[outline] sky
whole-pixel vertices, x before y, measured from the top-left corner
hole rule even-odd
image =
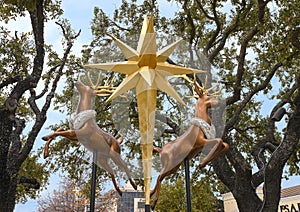
[[[90,23],[93,16],[93,12],[95,5],[102,9],[111,17],[113,11],[117,6],[121,4],[121,0],[62,0],[62,7],[64,11],[63,17],[68,19],[70,22],[72,27],[76,32],[81,28],[81,36],[77,39],[73,48],[73,52],[79,56],[81,51],[82,45],[87,44],[92,40],[92,36],[90,30]],[[61,43],[60,29],[58,27],[54,22],[50,22],[45,24],[45,39],[47,43],[51,43],[58,51],[62,52]],[[9,23],[11,28],[19,31],[30,31],[30,26],[28,23],[28,16]],[[32,212],[37,211],[37,200],[30,200],[24,204],[18,204],[15,209],[15,212]],[[172,16],[177,6],[164,0],[160,0],[159,3],[162,15],[168,16]],[[64,114],[60,114],[56,111],[52,112],[44,126],[44,128],[54,123],[58,123],[66,118]],[[50,180],[50,184],[46,191],[41,192],[43,196],[50,192],[54,189],[57,189],[59,184],[59,175],[53,175]],[[284,180],[281,187],[288,187],[294,185],[298,182],[300,182],[300,177],[294,177],[289,180]],[[42,134],[43,135],[47,134],[46,129],[40,133],[36,143],[34,149],[44,145],[44,144],[40,138]]]

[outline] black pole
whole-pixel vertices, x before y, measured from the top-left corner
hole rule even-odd
[[[93,154],[93,158],[92,175],[92,181],[90,193],[90,212],[94,212],[95,206],[95,200],[96,184],[97,167],[97,151],[94,151]]]
[[[145,212],[151,212],[150,205],[147,205],[146,203],[145,208]]]
[[[191,212],[192,210],[191,204],[191,200],[190,183],[190,174],[189,165],[189,161],[186,157],[184,160],[185,172],[185,180],[186,192],[187,208],[187,212]]]

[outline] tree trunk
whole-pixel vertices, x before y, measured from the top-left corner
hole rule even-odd
[[[290,116],[288,125],[287,126],[287,130],[285,136],[283,140],[279,146],[273,153],[269,161],[265,170],[264,191],[264,203],[262,207],[261,211],[266,212],[270,212],[277,211],[280,199],[281,181],[284,166],[297,147],[300,137],[299,129],[300,125],[300,93],[298,93],[294,100],[295,107],[295,112]],[[300,85],[300,76],[298,82]],[[300,86],[297,90],[300,91]]]
[[[10,143],[9,137],[12,130],[13,124],[12,117],[10,117],[10,112],[5,108],[5,104],[4,104],[0,111],[0,161],[2,161],[0,164],[0,212],[4,212],[9,211],[7,207],[7,205],[9,197],[9,192],[11,180],[10,177],[7,167],[8,154]]]
[[[259,211],[260,208],[262,204],[262,202],[258,196],[257,195],[255,189],[248,189],[242,188],[238,190],[240,191],[238,192],[234,192],[234,194],[233,194],[238,206],[240,212],[252,212]]]
[[[16,201],[16,197],[17,181],[18,176],[17,174],[15,175],[11,178],[9,188],[5,211],[9,212],[13,212],[15,207]]]

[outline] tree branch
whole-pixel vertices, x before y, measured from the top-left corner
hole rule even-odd
[[[77,38],[80,34],[80,30],[75,36],[67,37],[64,39],[68,40],[67,45],[67,47],[64,53],[62,60],[55,78],[54,79],[52,85],[52,87],[46,98],[46,100],[40,112],[36,116],[36,120],[28,136],[27,142],[25,144],[19,156],[20,161],[24,161],[31,150],[33,146],[35,140],[38,134],[46,120],[46,114],[50,106],[56,90],[57,89],[57,85],[63,73],[63,70],[67,61],[68,56],[73,46],[73,42],[72,40]]]
[[[266,88],[270,81],[273,77],[274,76],[276,71],[284,64],[280,62],[274,65],[274,66],[268,74],[263,82],[255,87],[255,88],[248,92],[245,97],[241,102],[236,110],[234,114],[231,118],[226,124],[224,132],[232,128],[237,122],[239,118],[239,116],[242,111],[246,106],[253,96],[262,90]],[[287,61],[294,57],[294,53],[287,58]],[[227,100],[226,102],[227,106],[229,102],[230,103],[231,100]]]
[[[199,7],[204,14],[207,18],[214,21],[216,25],[216,29],[214,31],[212,36],[209,40],[204,49],[204,54],[207,55],[209,50],[213,45],[213,44],[216,40],[216,39],[220,32],[221,28],[221,24],[218,17],[216,10],[216,1],[214,0],[212,4],[213,15],[215,16],[210,16],[205,10],[202,4],[199,0],[196,0],[197,3]],[[209,61],[212,62],[212,60]],[[224,43],[225,45],[225,42]]]
[[[14,122],[14,130],[11,132],[9,140],[12,142],[9,151],[8,158],[15,158],[17,157],[22,146],[22,143],[20,137],[26,125],[25,124],[25,120],[23,119],[16,118]],[[8,165],[9,169],[17,168],[18,166],[18,164],[13,164],[17,161],[15,160],[8,160]]]
[[[231,33],[235,31],[239,25],[240,20],[244,19],[249,11],[252,7],[252,4],[249,4],[248,7],[242,7],[237,14],[237,15],[225,29],[222,34],[222,36],[219,42],[220,43],[213,42],[215,41],[210,41],[206,46],[204,50],[205,54],[207,55],[210,62],[212,62],[214,59],[224,47],[227,40],[227,39]],[[217,47],[209,53],[208,53],[211,48],[216,45],[217,45]]]
[[[53,75],[53,74],[56,70],[61,64],[58,64],[56,65],[49,70],[47,79],[46,80],[44,84],[45,86],[43,90],[39,95],[35,96],[35,100],[39,99],[45,95],[48,90],[48,89],[50,82],[50,76]]]
[[[14,83],[19,81],[23,78],[22,77],[18,75],[14,77],[10,77],[4,81],[0,83],[0,89],[2,89],[2,88]]]
[[[298,27],[292,31],[291,38],[292,45],[294,45],[299,51],[300,49],[300,27]]]
[[[295,108],[291,114],[286,128],[286,132],[282,141],[278,147],[273,153],[267,165],[265,170],[264,183],[264,199],[261,211],[270,211],[275,209],[269,206],[277,206],[281,197],[272,194],[276,193],[280,193],[281,180],[283,168],[287,161],[293,153],[299,142],[300,138],[300,80],[300,76],[298,73],[297,80],[297,93],[293,101]]]
[[[239,55],[237,72],[236,76],[235,81],[233,84],[233,94],[231,97],[227,98],[226,103],[228,105],[232,104],[237,101],[240,100],[241,88],[241,84],[243,79],[244,71],[245,58],[248,44],[249,42],[255,35],[258,31],[258,27],[256,25],[254,28],[250,30],[246,36],[242,39],[241,43],[241,47]]]
[[[194,22],[194,21],[191,15],[190,10],[187,6],[187,5],[189,1],[190,0],[185,0],[183,6],[183,8],[187,16],[187,20],[191,28],[190,32],[189,33],[190,37],[189,40],[189,44],[192,45],[193,41],[193,40],[195,37],[196,32],[196,28]]]

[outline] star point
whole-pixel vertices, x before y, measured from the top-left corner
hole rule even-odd
[[[120,49],[128,61],[112,63],[91,64],[84,66],[86,67],[112,71],[128,75],[124,82],[120,84],[118,89],[114,92],[109,100],[136,86],[136,82],[138,77],[147,82],[149,86],[153,86],[155,80],[160,82],[164,81],[164,83],[156,87],[165,92],[173,97],[176,96],[176,99],[183,103],[178,94],[176,95],[174,89],[170,89],[171,85],[166,81],[165,76],[178,75],[183,74],[202,73],[206,71],[193,69],[177,65],[169,64],[165,62],[175,49],[183,40],[181,39],[163,48],[157,52],[156,49],[156,33],[154,32],[153,15],[151,14],[149,18],[145,16],[139,39],[137,50],[135,50],[114,36],[113,35],[109,35]],[[158,71],[165,71],[164,75],[158,74]],[[130,82],[134,85],[129,86]],[[139,72],[139,74],[135,74],[133,73]]]

